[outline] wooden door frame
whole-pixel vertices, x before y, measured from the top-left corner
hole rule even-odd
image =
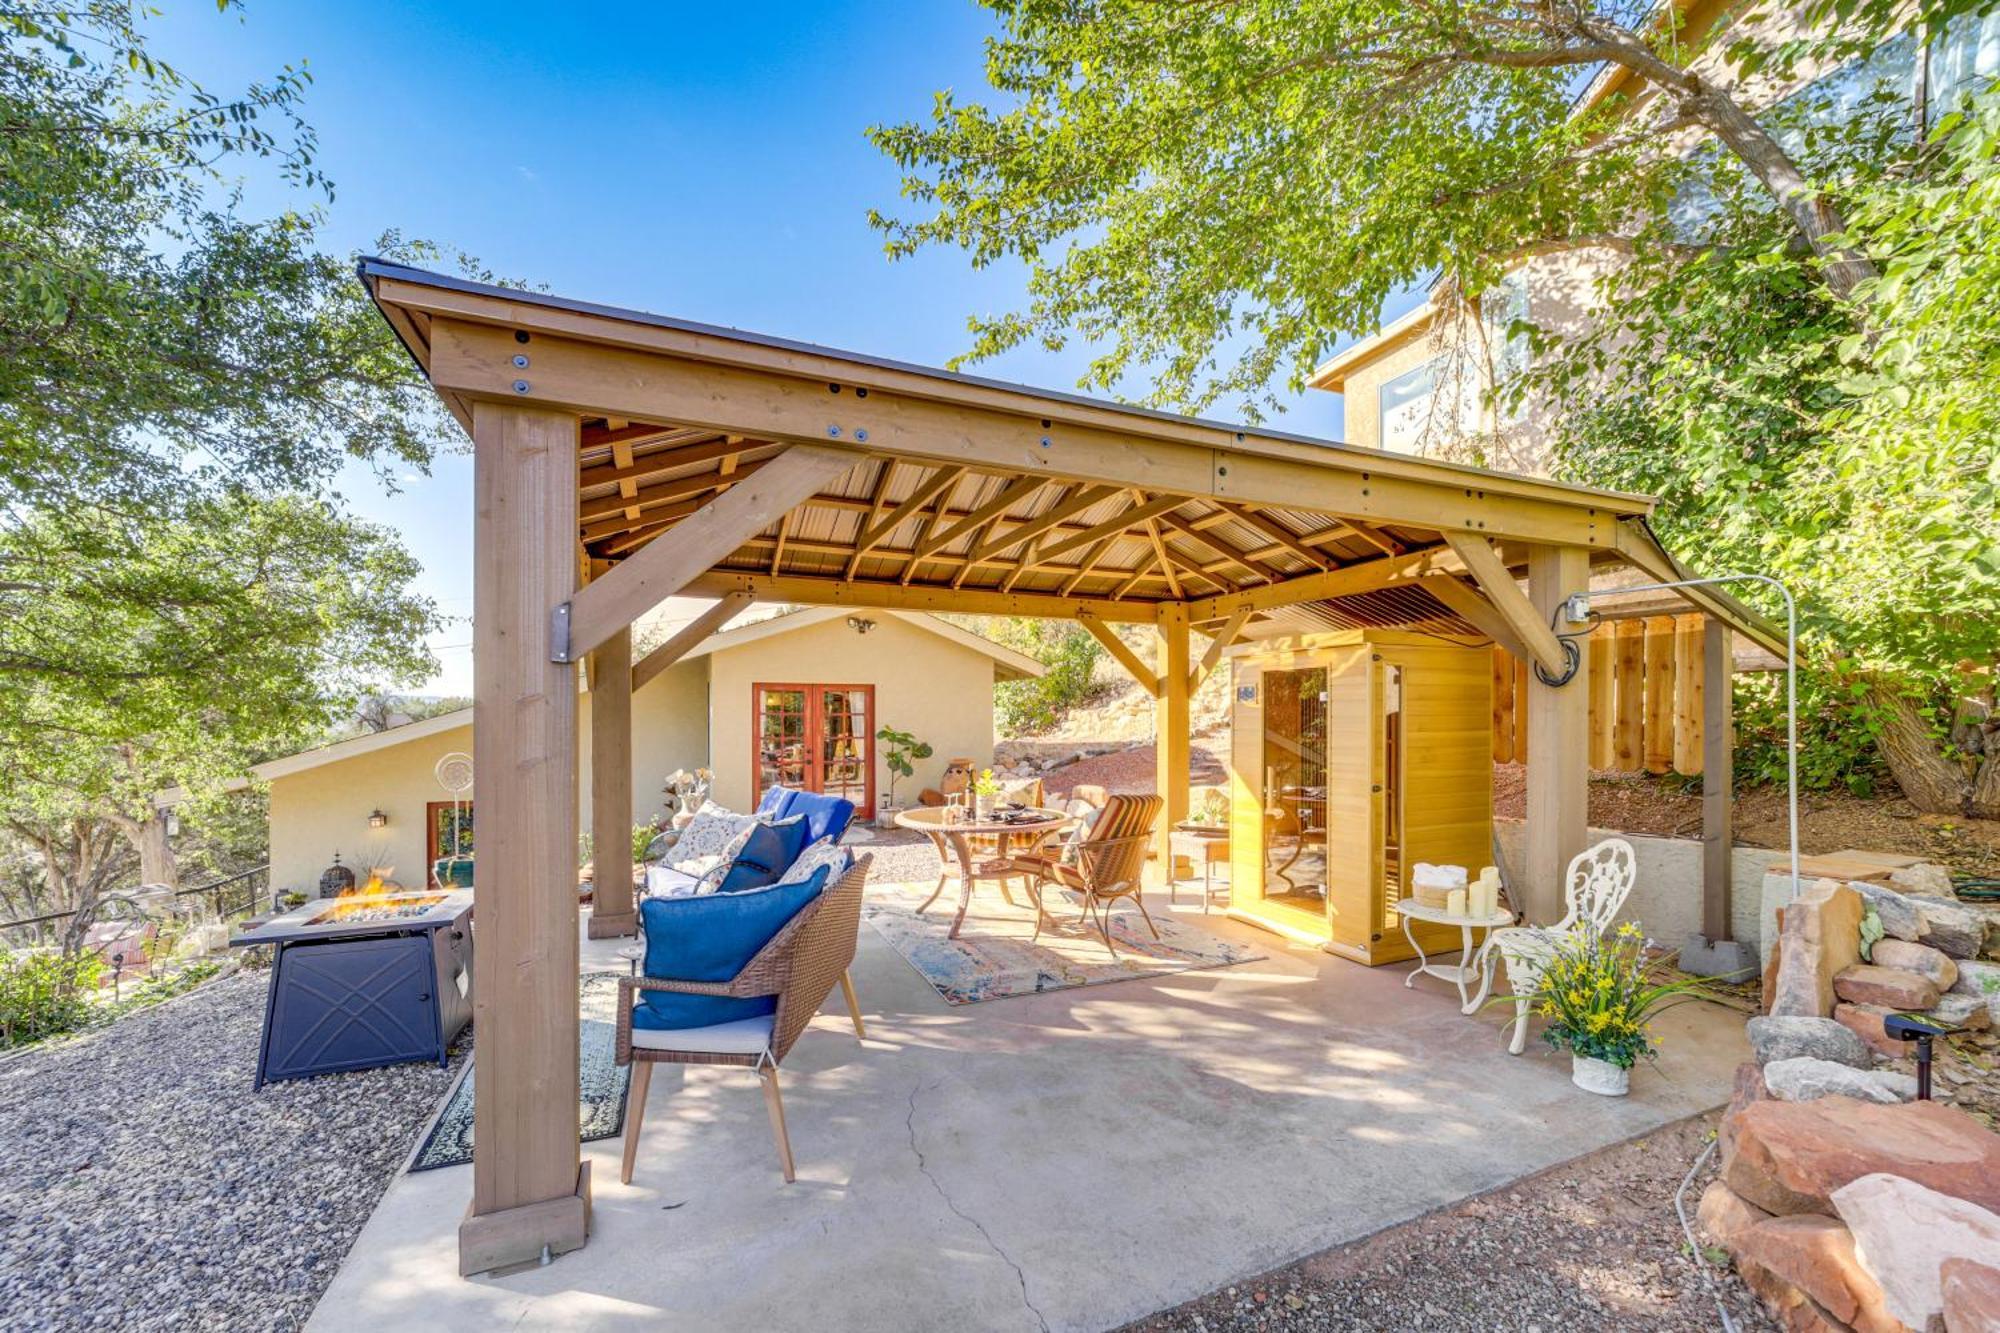
[[[473,813],[474,803],[470,798],[459,801],[430,801],[425,803],[425,839],[427,855],[425,870],[427,878],[431,868],[442,854],[438,841],[437,815],[439,811],[462,804],[469,816]],[[475,823],[475,850],[477,836]]]
[[[867,724],[863,729],[866,805],[856,810],[856,819],[873,819],[876,802],[876,753],[873,729],[876,719],[876,686],[869,683],[801,682],[775,682],[753,681],[751,688],[751,773],[753,801],[761,800],[761,743],[762,695],[768,691],[798,691],[804,696],[805,744],[808,757],[806,776],[809,782],[816,780],[824,785],[821,749],[823,738],[823,708],[817,704],[828,691],[859,691],[866,695]]]

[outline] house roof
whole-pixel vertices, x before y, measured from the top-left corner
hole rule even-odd
[[[327,744],[252,766],[250,773],[259,780],[268,781],[472,725],[473,709],[469,707]],[[891,617],[993,660],[997,679],[1008,681],[1040,678],[1047,668],[1032,657],[930,615],[889,610],[869,611],[870,618]],[[724,651],[849,615],[845,607],[799,608],[715,633],[683,655],[685,660]],[[164,807],[179,803],[180,792],[170,789],[156,797],[156,804]],[[230,790],[249,785],[246,778],[226,784]]]

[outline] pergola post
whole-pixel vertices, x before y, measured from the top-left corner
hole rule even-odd
[[[1185,603],[1169,602],[1160,605],[1155,623],[1157,673],[1160,687],[1156,699],[1156,787],[1164,802],[1155,838],[1157,854],[1169,882],[1172,878],[1171,833],[1174,825],[1188,817],[1191,776],[1190,744],[1191,740],[1189,615]]]
[[[579,421],[570,413],[519,404],[476,401],[471,412],[475,450],[474,589],[475,784],[481,817],[475,891],[479,967],[473,1005],[479,1049],[475,1096],[473,1198],[459,1229],[460,1273],[468,1274],[581,1247],[588,1233],[590,1189],[588,1166],[580,1162],[578,1128],[578,960],[576,882],[576,682],[571,666],[550,661],[551,617],[575,592]]]
[[[593,687],[591,691],[593,906],[587,929],[591,939],[634,934],[637,926],[630,845],[633,810],[632,789],[632,679],[630,626],[613,633],[593,654]]]
[[[1589,735],[1589,653],[1581,653],[1574,676],[1560,688],[1546,685],[1532,668],[1528,673],[1528,753],[1526,787],[1526,847],[1523,908],[1531,924],[1549,924],[1561,918],[1564,905],[1563,876],[1569,860],[1583,848],[1587,836]],[[1529,599],[1543,626],[1550,625],[1565,597],[1588,588],[1589,564],[1586,548],[1536,545],[1529,550]]]
[[[1711,943],[1732,939],[1733,756],[1733,634],[1729,625],[1711,616],[1706,619],[1703,649],[1704,690],[1703,699],[1703,933]]]

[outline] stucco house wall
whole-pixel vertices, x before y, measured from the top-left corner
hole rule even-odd
[[[632,704],[632,790],[635,822],[646,821],[663,812],[663,780],[671,771],[709,766],[708,657],[698,657],[677,662],[634,693]],[[587,827],[591,796],[591,695],[587,691],[579,698],[579,828]]]
[[[871,733],[885,724],[910,733],[933,746],[933,758],[915,762],[916,776],[899,782],[897,797],[907,805],[923,787],[937,785],[949,757],[969,757],[982,766],[991,763],[994,744],[993,686],[996,674],[992,659],[894,616],[878,615],[870,632],[859,634],[841,618],[827,620],[778,636],[715,651],[710,664],[711,737],[716,799],[735,809],[753,806],[752,687],[757,684],[875,684],[875,715],[868,724]],[[878,802],[887,798],[888,777],[877,748],[875,787]]]

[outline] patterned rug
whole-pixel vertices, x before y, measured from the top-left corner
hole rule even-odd
[[[1127,904],[1112,912],[1110,931],[1119,956],[1110,955],[1092,923],[1075,924],[1081,906],[1069,897],[1050,894],[1045,899],[1056,924],[1045,926],[1038,940],[1031,940],[1035,923],[1024,893],[1015,891],[1020,908],[1007,908],[992,885],[979,886],[959,939],[946,936],[957,905],[953,886],[922,916],[915,911],[929,893],[929,887],[870,886],[863,907],[864,919],[951,1004],[958,1005],[1258,961],[1267,955],[1186,924],[1165,911],[1153,914],[1162,938],[1155,940],[1139,913]]]
[[[579,987],[580,1034],[580,1131],[583,1142],[617,1137],[622,1130],[629,1067],[614,1064],[618,973],[596,972],[581,975]],[[475,1053],[448,1094],[446,1102],[407,1169],[412,1172],[470,1163],[473,1151]]]

